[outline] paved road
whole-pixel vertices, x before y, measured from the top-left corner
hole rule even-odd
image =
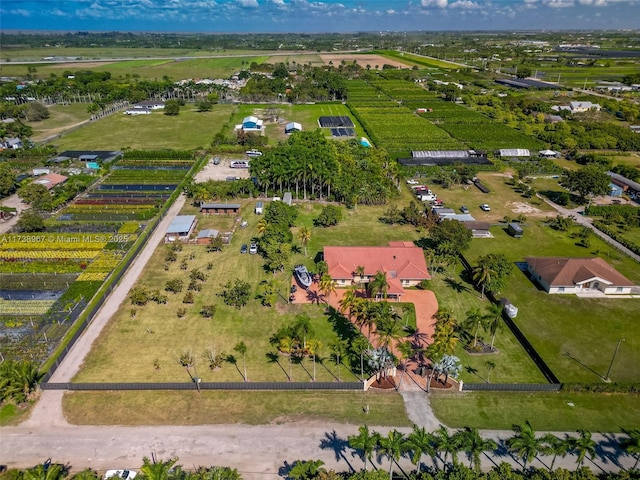
[[[0,235],[7,232],[18,222],[19,217],[19,213],[30,207],[28,205],[23,203],[16,193],[10,196],[1,201],[2,206],[16,208],[18,212],[18,215],[13,216],[11,219],[0,221]]]

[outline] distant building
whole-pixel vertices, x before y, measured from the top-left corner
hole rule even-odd
[[[208,214],[235,214],[239,212],[241,204],[221,203],[202,203],[200,206],[200,212]]]
[[[170,242],[188,240],[189,237],[193,232],[197,223],[197,219],[195,215],[178,215],[173,220],[167,229],[165,236],[165,241]]]
[[[56,186],[63,184],[67,181],[68,177],[55,173],[51,173],[41,176],[32,183],[37,184],[44,185],[49,191]]]
[[[502,157],[530,157],[531,155],[529,150],[527,149],[500,149],[499,152],[499,156]]]
[[[294,122],[290,122],[286,124],[285,129],[285,134],[289,134],[302,131],[302,127],[300,123]]]
[[[243,119],[242,124],[236,125],[235,130],[241,130],[247,132],[257,132],[261,133],[263,129],[263,120],[259,119],[254,116],[248,116]]]
[[[198,234],[196,238],[196,243],[201,244],[210,244],[212,238],[218,237],[220,231],[213,229],[202,229]]]

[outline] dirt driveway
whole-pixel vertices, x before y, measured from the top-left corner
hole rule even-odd
[[[244,178],[249,178],[249,170],[246,168],[231,168],[231,161],[241,160],[251,162],[244,156],[227,157],[225,156],[218,156],[220,162],[217,166],[213,162],[215,157],[211,157],[210,161],[206,164],[202,170],[198,172],[195,178],[196,182],[204,182],[208,180],[224,180],[231,179],[232,176],[237,179]]]

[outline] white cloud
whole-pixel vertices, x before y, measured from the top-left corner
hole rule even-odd
[[[240,7],[245,8],[256,8],[259,6],[257,0],[238,0],[237,2]]]
[[[388,9],[387,11],[386,9],[386,13],[389,15],[392,15],[396,13],[396,11],[392,9]]]
[[[421,6],[424,7],[433,7],[446,8],[448,4],[448,0],[421,0]]]
[[[285,6],[285,4],[284,0],[272,0],[270,1],[276,5],[281,6]]]
[[[468,10],[473,9],[477,9],[481,8],[480,5],[470,0],[459,0],[449,5],[449,8],[458,8]]]
[[[605,0],[578,0],[578,3],[582,5],[594,6],[599,7],[607,6],[609,1]]]
[[[13,10],[9,10],[8,13],[14,15],[25,17],[30,17],[32,12],[24,9],[15,9]]]
[[[543,0],[543,3],[547,6],[551,7],[552,8],[563,8],[572,7],[574,4],[573,0]]]

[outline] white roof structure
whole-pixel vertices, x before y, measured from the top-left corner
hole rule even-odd
[[[182,234],[190,232],[196,220],[196,215],[177,215],[173,220],[167,229],[166,234]]]
[[[290,131],[302,131],[302,127],[300,123],[294,122],[288,122],[285,127],[285,131],[289,132]]]
[[[558,154],[559,153],[552,150],[546,149],[548,150],[544,150],[537,152],[542,156],[557,156]]]
[[[531,155],[529,150],[527,149],[500,149],[498,154],[502,157],[530,157]]]
[[[433,151],[412,151],[411,154],[412,158],[440,158],[444,157],[459,158],[468,157],[470,156],[470,152],[466,150],[453,150],[439,151],[435,150]]]

